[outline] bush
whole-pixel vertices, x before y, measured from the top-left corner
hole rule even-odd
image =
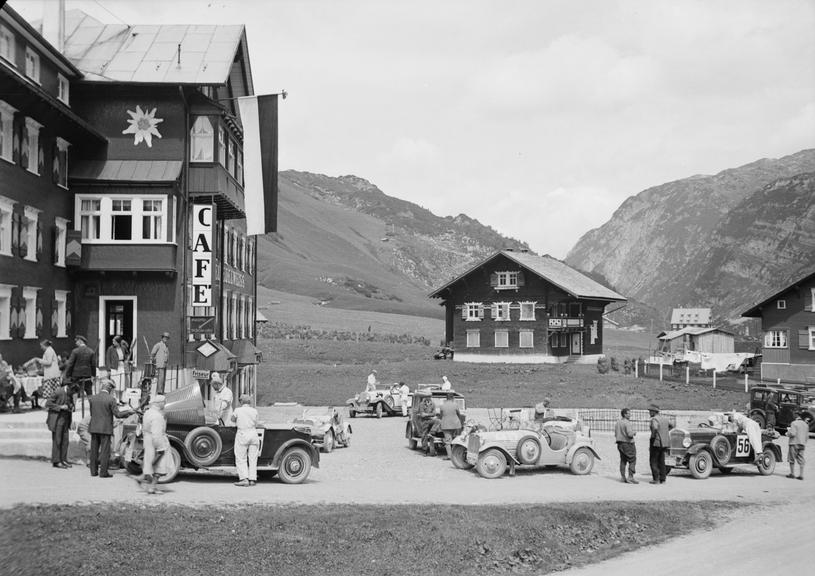
[[[601,374],[607,374],[609,370],[609,361],[607,357],[603,356],[598,358],[597,365],[598,372]]]

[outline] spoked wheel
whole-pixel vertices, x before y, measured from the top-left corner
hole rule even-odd
[[[181,458],[177,449],[173,447],[170,447],[169,451],[163,458],[163,463],[166,473],[163,475],[159,475],[158,479],[158,483],[168,483],[173,481],[177,476],[181,466]]]
[[[293,447],[286,451],[281,459],[278,474],[282,482],[289,484],[298,484],[304,482],[309,474],[311,466],[311,460],[310,456],[306,450],[300,447]]]
[[[476,465],[476,469],[481,476],[488,479],[498,478],[504,475],[507,469],[507,460],[505,455],[498,449],[489,449],[480,454]]]
[[[465,447],[460,445],[453,445],[451,448],[451,460],[454,466],[459,469],[463,469],[465,470],[470,469],[474,466],[468,463],[466,458],[467,452]]]
[[[333,430],[329,430],[324,434],[322,450],[326,453],[329,453],[333,451],[335,444],[335,439]]]
[[[382,403],[378,403],[376,406],[375,413],[377,418],[381,418],[383,413]]]
[[[760,475],[771,475],[774,471],[776,463],[776,457],[774,451],[768,447],[761,454],[757,465]]]
[[[699,479],[705,479],[709,477],[713,468],[712,456],[706,451],[703,450],[691,456],[689,462],[689,468],[693,477]]]
[[[571,472],[576,475],[585,475],[590,473],[593,467],[595,458],[591,450],[582,446],[581,448],[577,449],[573,455],[570,467]]]
[[[766,425],[766,420],[764,416],[758,413],[751,415],[751,419],[758,423],[760,428],[764,429]]]

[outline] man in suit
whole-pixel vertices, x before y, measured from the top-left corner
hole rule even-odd
[[[65,469],[72,467],[67,461],[67,454],[69,442],[69,429],[72,421],[73,403],[73,395],[67,382],[63,380],[61,386],[56,389],[46,402],[46,409],[48,410],[47,425],[52,434],[52,451],[51,458],[53,467]]]
[[[120,409],[112,393],[115,386],[111,380],[104,380],[98,393],[90,397],[89,401],[90,407],[90,420],[89,431],[91,435],[90,454],[90,476],[98,476],[102,478],[111,478],[108,469],[110,458],[111,439],[113,434],[113,417],[124,418],[133,412],[128,408]]]
[[[70,379],[75,385],[80,386],[86,396],[92,395],[92,378],[94,377],[96,369],[96,356],[94,350],[87,346],[87,341],[84,336],[78,335],[74,337],[76,346],[73,350],[66,364],[63,374],[63,379]]]

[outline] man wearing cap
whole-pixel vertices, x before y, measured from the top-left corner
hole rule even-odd
[[[796,461],[799,466],[799,473],[796,479],[804,480],[805,453],[805,449],[809,434],[809,424],[803,419],[809,415],[807,411],[802,411],[797,414],[795,419],[788,428],[787,435],[789,440],[788,453],[790,472],[786,478],[796,478],[794,474],[794,468]]]
[[[91,348],[87,346],[87,341],[85,337],[81,335],[76,335],[75,340],[76,347],[72,351],[66,363],[63,373],[63,377],[71,380],[84,391],[84,395],[89,397],[92,393],[92,380],[96,371],[96,354]]]
[[[651,434],[649,448],[650,465],[652,476],[651,484],[664,484],[667,476],[667,468],[665,462],[665,456],[670,447],[669,430],[673,428],[673,425],[668,418],[660,414],[660,409],[656,404],[652,404],[647,408],[651,417],[650,424],[650,428]]]
[[[221,425],[226,426],[235,426],[232,417],[233,407],[232,409],[234,399],[232,391],[226,386],[218,372],[212,372],[210,383],[216,393],[212,396],[213,404],[213,410]]]
[[[120,409],[117,402],[112,393],[115,385],[111,380],[107,379],[102,382],[100,391],[89,398],[90,410],[90,422],[88,430],[91,436],[90,451],[90,476],[98,476],[102,478],[110,478],[111,476],[108,471],[110,456],[111,441],[113,433],[113,418],[124,418],[133,412],[128,408]]]
[[[143,476],[138,480],[140,485],[146,484],[146,491],[150,494],[155,494],[158,477],[165,472],[163,458],[170,448],[169,441],[166,434],[166,419],[163,411],[166,401],[165,396],[158,394],[150,400],[149,407],[143,416],[142,425],[144,451]]]
[[[166,370],[169,359],[169,349],[167,343],[170,338],[170,332],[163,332],[160,341],[154,345],[150,353],[151,361],[156,366],[157,385],[156,394],[164,394],[166,374]]]
[[[234,446],[235,461],[239,479],[234,485],[243,487],[256,485],[257,477],[257,463],[259,447],[259,439],[257,431],[258,417],[258,411],[250,405],[252,400],[250,394],[242,394],[239,399],[240,405],[232,414],[230,419],[237,427]]]
[[[46,401],[46,408],[48,412],[46,424],[52,435],[52,446],[51,459],[53,468],[70,468],[71,466],[67,461],[67,454],[69,442],[69,429],[71,424],[74,405],[72,392],[66,379],[61,384]]]

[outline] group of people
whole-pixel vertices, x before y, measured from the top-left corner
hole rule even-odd
[[[453,392],[448,392],[437,413],[435,404],[429,396],[423,399],[419,406],[419,421],[421,425],[420,435],[422,448],[427,456],[436,456],[436,451],[433,436],[441,430],[446,453],[446,459],[451,459],[452,455],[451,441],[460,433],[462,425],[462,415],[460,411]]]

